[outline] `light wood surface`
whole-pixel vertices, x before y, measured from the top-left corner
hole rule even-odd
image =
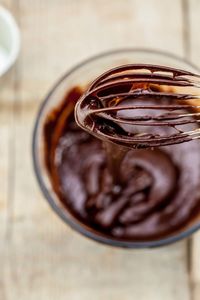
[[[131,299],[150,300],[200,300],[200,233],[195,234],[190,241],[186,240],[167,247],[151,250],[135,250],[131,251],[111,248],[97,244],[81,236],[66,226],[49,207],[39,189],[32,169],[31,144],[33,125],[39,105],[50,87],[61,74],[81,60],[105,50],[124,47],[144,47],[165,50],[190,59],[200,66],[200,41],[199,32],[200,4],[198,0],[183,1],[179,0],[170,1],[165,0],[25,0],[4,0],[0,2],[11,10],[18,21],[22,36],[22,46],[20,56],[15,66],[0,82],[0,193],[0,300],[44,300],[48,299],[93,300],[127,300]]]

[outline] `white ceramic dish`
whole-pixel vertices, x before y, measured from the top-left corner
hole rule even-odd
[[[20,34],[19,29],[15,20],[11,13],[6,9],[4,7],[0,6],[0,76],[7,72],[9,68],[13,65],[16,60],[19,53],[20,47]]]

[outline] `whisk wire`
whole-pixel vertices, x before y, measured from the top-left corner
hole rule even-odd
[[[129,147],[148,147],[168,145],[184,142],[200,138],[200,131],[199,127],[200,119],[200,105],[197,104],[200,99],[200,94],[197,92],[200,87],[200,75],[187,71],[164,66],[137,64],[132,64],[118,67],[105,73],[95,80],[79,101],[76,107],[78,111],[84,110],[84,117],[79,121],[77,113],[76,118],[79,125],[85,128],[91,133],[101,138],[122,144]],[[167,126],[178,131],[167,135],[151,134],[144,132],[139,132],[144,126],[159,127]],[[123,134],[118,132],[119,126],[124,125],[134,126],[136,132],[125,133],[122,128]],[[197,126],[189,130],[185,130],[184,125],[192,125]],[[118,127],[109,125],[107,129],[105,125],[110,121]],[[86,119],[90,119],[90,123],[85,124]],[[98,120],[98,126],[94,125],[95,120]],[[123,112],[129,111],[128,115]],[[148,100],[146,105],[145,100]]]

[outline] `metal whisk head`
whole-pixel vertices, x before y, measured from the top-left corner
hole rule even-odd
[[[144,148],[168,145],[180,143],[200,138],[200,105],[197,104],[200,99],[199,87],[200,89],[200,75],[174,68],[155,65],[132,64],[122,66],[112,69],[98,77],[78,101],[75,110],[75,117],[78,125],[92,134],[105,141],[110,141],[131,148]]]

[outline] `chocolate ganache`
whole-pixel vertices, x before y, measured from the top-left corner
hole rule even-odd
[[[79,86],[68,91],[62,103],[48,114],[44,127],[45,161],[53,188],[60,200],[72,215],[85,225],[102,235],[112,238],[130,241],[139,241],[164,238],[188,226],[198,216],[200,205],[200,142],[196,140],[185,143],[157,147],[153,149],[137,149],[131,150],[110,142],[106,140],[104,143],[78,126],[74,117],[74,109],[77,102],[84,92]],[[103,126],[103,130],[113,136],[117,133],[129,137],[136,128],[131,125],[123,124],[117,125],[108,120],[102,120],[97,117],[92,120],[96,126]],[[177,130],[173,127],[161,126],[154,127],[150,126],[146,128],[147,135],[165,136],[173,133]],[[144,104],[150,107],[157,103],[154,98],[141,96],[134,99],[134,105],[142,106]],[[146,83],[135,83],[134,89],[146,90],[160,93],[162,88],[149,83],[147,87]],[[178,130],[190,131],[198,128],[198,124],[194,121],[180,126]],[[139,111],[131,110],[120,110],[117,115],[128,117],[129,115],[137,117]],[[159,106],[165,106],[171,102],[164,95],[159,98]],[[119,104],[125,107],[130,106],[130,99],[126,98]],[[152,109],[146,109],[145,114],[152,114]],[[116,94],[118,87],[113,87],[112,93]],[[192,112],[184,108],[181,113]],[[163,107],[155,113],[163,112]],[[92,119],[87,119],[89,126]],[[141,109],[140,116],[145,113]],[[115,106],[120,105],[115,102]],[[191,115],[190,120],[194,120]]]

